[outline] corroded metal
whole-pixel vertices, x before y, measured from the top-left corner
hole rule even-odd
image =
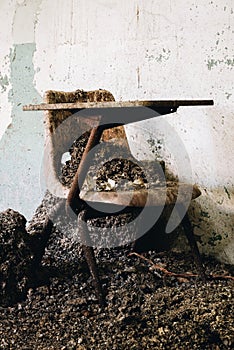
[[[208,279],[207,278],[204,267],[202,263],[201,257],[193,231],[193,229],[189,218],[187,212],[183,218],[181,218],[181,220],[184,230],[186,236],[191,249],[191,253],[192,253],[197,270],[200,277],[204,282]],[[182,212],[184,211],[183,208],[182,208]],[[180,210],[177,211],[180,213]],[[181,206],[182,207],[182,203]]]
[[[45,97],[45,103],[37,105],[28,105],[23,107],[24,111],[46,110],[48,115],[49,124],[48,125],[49,134],[53,135],[60,124],[71,116],[74,112],[87,109],[80,118],[86,120],[92,130],[80,163],[67,198],[66,208],[70,208],[77,213],[80,226],[80,234],[83,251],[93,278],[95,288],[100,305],[104,305],[104,296],[99,276],[95,257],[86,223],[88,218],[97,217],[100,213],[89,207],[85,201],[95,202],[99,202],[103,204],[110,202],[117,205],[126,205],[128,210],[132,211],[136,207],[144,207],[148,200],[149,205],[154,206],[163,204],[168,205],[175,203],[178,191],[175,187],[166,189],[166,201],[160,202],[160,197],[163,197],[162,189],[137,191],[129,193],[109,192],[87,193],[81,193],[81,189],[88,171],[90,163],[89,153],[99,142],[102,136],[104,130],[136,121],[151,118],[156,116],[155,112],[159,115],[167,114],[175,112],[179,106],[191,106],[214,105],[214,100],[175,100],[153,101],[131,101],[115,102],[112,94],[105,90],[99,90],[88,92],[78,90],[72,93],[66,92],[47,91]],[[199,273],[202,279],[206,279],[204,268],[201,262],[201,258],[187,213],[181,220]],[[45,244],[48,240],[52,229],[53,221],[51,215],[48,216],[44,225],[42,236]],[[193,199],[201,195],[199,190],[196,186],[188,185],[189,189],[185,187],[185,197],[189,190]],[[150,108],[152,113],[145,114],[140,111],[139,107],[145,107]],[[55,215],[61,207],[61,202],[53,213]],[[39,253],[37,258],[40,259],[43,253],[43,248]],[[52,149],[54,153],[55,144],[52,143]],[[54,113],[58,113],[60,117],[55,116]],[[56,147],[61,143],[58,141]]]
[[[67,199],[67,204],[66,202],[67,207],[70,207],[73,211],[77,210],[77,206],[78,206],[80,202],[80,198],[79,196],[80,192],[80,188],[82,187],[90,165],[90,163],[88,155],[91,150],[98,144],[101,138],[104,128],[103,126],[98,126],[94,128],[93,128],[91,132],[86,146],[84,151],[78,168],[75,176],[72,183]]]
[[[95,257],[94,252],[90,238],[86,223],[87,221],[87,210],[84,210],[79,213],[78,218],[78,225],[79,233],[82,245],[82,249],[86,259],[90,272],[92,276],[96,294],[100,305],[102,306],[106,303],[105,302],[102,286],[99,277],[97,265]]]

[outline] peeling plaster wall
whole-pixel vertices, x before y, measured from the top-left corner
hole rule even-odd
[[[0,74],[0,111],[1,115],[0,120],[0,138],[4,132],[4,131],[11,121],[11,104],[8,100],[8,93],[11,88],[10,77],[10,49],[13,44],[13,39],[11,33],[12,25],[14,14],[14,7],[7,1],[2,1],[0,4],[0,22],[4,28],[2,27],[0,31],[0,43],[1,41],[0,56],[1,67]]]
[[[184,99],[211,98],[215,100],[215,107],[180,108],[176,114],[165,118],[178,137],[182,141],[190,159],[193,180],[201,187],[203,194],[190,208],[190,214],[194,222],[196,233],[200,236],[203,249],[224,261],[233,262],[234,193],[233,136],[234,121],[233,114],[233,30],[233,0],[194,1],[190,0],[166,1],[120,0],[33,0],[0,0],[1,40],[0,57],[1,61],[0,80],[0,180],[0,210],[12,207],[30,218],[43,196],[41,191],[39,179],[43,146],[43,117],[41,112],[22,112],[22,104],[41,102],[43,91],[50,89],[64,90],[105,88],[111,91],[117,100],[152,99]],[[160,157],[160,149],[152,154],[152,143],[146,142],[153,134],[155,146],[159,139],[160,119],[135,124],[126,128],[132,152],[139,158],[140,154],[136,145],[141,147],[145,158]],[[160,142],[165,142],[167,136],[161,133]],[[173,163],[169,156],[168,163],[173,169]]]

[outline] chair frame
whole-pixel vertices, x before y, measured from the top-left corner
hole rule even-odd
[[[68,118],[73,114],[73,110],[54,110],[46,110],[45,119],[47,156],[45,161],[46,165],[46,177],[48,181],[50,191],[56,196],[66,199],[66,203],[67,213],[70,209],[78,215],[79,225],[81,228],[82,248],[92,276],[98,300],[101,305],[104,305],[105,301],[104,295],[98,272],[95,256],[86,223],[88,219],[97,217],[100,213],[91,209],[89,205],[81,198],[81,188],[85,180],[87,174],[89,163],[87,160],[87,155],[100,141],[105,130],[114,127],[123,125],[122,123],[118,124],[110,122],[107,126],[101,123],[101,117],[91,118]],[[71,140],[75,140],[78,129],[83,127],[88,124],[91,129],[89,139],[70,189],[62,185],[58,177],[58,171],[61,164],[61,160],[62,154],[66,152],[71,145]],[[83,102],[114,101],[113,95],[109,92],[105,90],[96,90],[89,92],[82,92],[80,89],[75,92],[58,92],[50,90],[45,93],[43,101],[47,104]],[[192,226],[187,213],[181,218],[181,222],[193,255],[196,266],[200,277],[206,281],[206,277],[199,251],[194,235]],[[163,106],[156,109],[161,114],[166,114],[175,112],[178,106],[172,108]],[[74,121],[74,125],[68,123],[67,128],[67,133],[61,132],[59,126],[70,119]],[[194,199],[200,195],[200,191],[198,189]],[[66,139],[69,133],[69,140]],[[131,206],[127,209],[132,210]],[[183,205],[181,202],[181,209]]]

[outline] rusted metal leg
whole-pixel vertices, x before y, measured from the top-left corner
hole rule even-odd
[[[194,234],[192,226],[189,218],[187,213],[186,213],[182,220],[182,224],[185,232],[185,234],[189,243],[194,260],[199,274],[202,280],[205,281],[207,280],[207,277],[205,273],[205,270],[202,263],[200,254]]]
[[[84,253],[90,272],[92,276],[95,289],[98,300],[100,305],[104,307],[105,301],[105,300],[101,283],[99,278],[97,266],[93,248],[92,245],[86,223],[87,219],[87,210],[84,210],[79,213],[78,218],[78,226],[80,230],[79,234],[80,234],[82,245],[82,249]]]
[[[72,210],[73,212],[78,211],[78,226],[80,229],[80,233],[82,244],[82,249],[84,253],[91,274],[93,279],[95,289],[99,303],[103,306],[104,304],[104,298],[102,288],[99,277],[98,272],[96,261],[93,248],[91,244],[89,233],[86,224],[87,210],[82,210],[84,207],[84,203],[79,196],[80,192],[80,188],[82,187],[90,165],[90,159],[87,154],[98,144],[100,140],[105,127],[98,125],[92,129],[86,146],[79,165],[70,190],[68,196],[66,203],[66,211],[68,215],[69,210]]]
[[[70,208],[74,211],[78,209],[79,212],[79,207],[81,206],[82,202],[79,197],[80,192],[80,188],[83,184],[89,168],[90,164],[90,160],[88,156],[88,154],[92,148],[94,148],[99,142],[103,132],[105,128],[102,126],[98,126],[94,128],[93,128],[91,132],[86,146],[79,165],[70,190],[68,196],[66,204],[67,213],[69,208]]]

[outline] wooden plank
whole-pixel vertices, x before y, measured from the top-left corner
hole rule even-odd
[[[175,204],[178,199],[179,204],[180,203],[186,202],[189,198],[194,199],[200,196],[201,192],[196,185],[181,183],[179,185],[174,183],[167,183],[167,187],[160,187],[153,189],[144,189],[132,191],[108,191],[110,192],[104,191],[99,192],[97,191],[88,191],[82,190],[80,194],[80,198],[88,203],[102,203],[133,207],[156,206],[161,206]],[[178,190],[180,191],[178,197]]]
[[[137,107],[146,107],[154,109],[155,108],[177,108],[180,106],[198,106],[213,105],[215,101],[211,100],[163,100],[155,101],[121,101],[91,102],[86,102],[64,103],[55,103],[47,104],[45,103],[33,105],[32,104],[23,106],[24,111],[49,110],[58,110],[77,109],[77,110],[89,108],[104,108]]]

